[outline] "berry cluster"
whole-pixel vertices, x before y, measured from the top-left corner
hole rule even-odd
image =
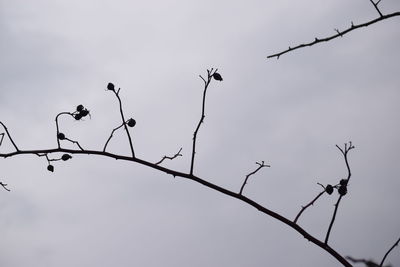
[[[333,186],[330,184],[329,184],[325,187],[325,191],[330,195],[333,193],[334,189],[337,189],[339,194],[339,195],[343,196],[347,194],[347,191],[348,179],[341,179],[338,185]]]

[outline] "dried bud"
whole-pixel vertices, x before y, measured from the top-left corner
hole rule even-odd
[[[48,171],[53,172],[54,172],[54,166],[52,165],[48,165],[47,168]]]
[[[333,192],[333,186],[329,184],[328,184],[325,189],[325,190],[330,196]]]
[[[223,79],[221,75],[218,73],[216,72],[212,75],[215,80],[219,81],[223,81]]]
[[[127,125],[130,127],[134,127],[136,125],[136,121],[132,118],[131,118],[127,121]]]
[[[68,154],[63,154],[61,158],[63,161],[66,161],[72,158],[72,156]]]
[[[77,111],[79,112],[83,110],[84,110],[84,106],[82,105],[78,105],[76,108]]]
[[[108,82],[107,89],[110,90],[114,91],[115,89],[114,84],[110,82],[109,84]]]
[[[347,186],[341,185],[338,190],[338,193],[342,196],[346,195],[347,193]]]
[[[60,132],[60,134],[59,132],[57,136],[59,140],[64,140],[65,138],[65,134],[64,134]]]
[[[340,181],[340,185],[345,186],[347,186],[348,182],[348,179],[341,179]]]
[[[75,119],[76,120],[80,120],[82,117],[81,113],[76,113],[78,114],[73,115]]]

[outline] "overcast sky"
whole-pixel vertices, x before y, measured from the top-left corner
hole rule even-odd
[[[357,31],[331,42],[293,52],[276,59],[267,60],[265,56],[297,44],[333,34],[335,28],[342,29],[377,17],[377,12],[368,0],[234,1],[153,0],[149,1],[39,0],[0,0],[0,120],[6,124],[20,149],[56,148],[54,117],[60,111],[73,111],[78,104],[86,106],[92,113],[92,118],[77,122],[65,117],[60,120],[61,130],[72,139],[78,140],[84,148],[101,150],[111,131],[120,122],[117,99],[104,89],[109,81],[120,87],[126,116],[136,118],[137,124],[131,131],[137,157],[156,163],[164,154],[174,154],[182,147],[183,157],[163,165],[182,171],[189,171],[192,135],[200,116],[203,84],[198,75],[206,75],[206,68],[218,68],[225,81],[211,83],[208,93],[205,122],[199,132],[195,174],[207,180],[238,192],[245,176],[256,168],[255,162],[263,160],[272,166],[252,176],[243,194],[290,219],[322,189],[316,183],[334,184],[347,175],[343,159],[335,146],[351,140],[357,148],[348,154],[353,174],[348,194],[342,201],[330,239],[330,245],[343,255],[379,260],[400,235],[399,191],[400,187],[400,122],[399,21],[397,17]],[[131,266],[207,266],[211,267],[230,266],[340,266],[334,258],[283,224],[247,205],[190,181],[169,176],[140,165],[92,156],[75,156],[71,161],[55,163],[55,173],[47,172],[45,159],[31,156],[0,159],[0,181],[8,184],[12,192],[0,191],[0,266],[9,267],[41,266],[80,267]],[[302,215],[298,224],[319,238],[324,239],[337,195],[325,196]],[[122,132],[116,134],[108,146],[111,152],[130,155],[127,140]],[[400,11],[400,0],[383,0],[380,5],[382,13]],[[387,259],[394,266],[400,266],[400,252],[397,247]],[[5,140],[0,152],[11,151],[10,142]]]

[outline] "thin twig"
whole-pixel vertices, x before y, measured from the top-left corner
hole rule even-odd
[[[324,188],[324,190],[317,195],[312,201],[305,206],[302,206],[302,208],[295,218],[293,222],[296,223],[297,223],[298,220],[301,215],[306,209],[314,204],[317,199],[318,201],[319,197],[320,197],[326,192],[325,189],[325,188],[322,184],[318,183],[318,184]]]
[[[322,38],[315,38],[315,40],[311,42],[298,45],[294,47],[290,47],[287,49],[278,53],[277,53],[267,56],[267,58],[272,58],[276,57],[278,60],[281,55],[282,55],[295,50],[305,47],[312,46],[319,43],[329,41],[338,37],[341,37],[346,34],[356,29],[369,26],[370,25],[389,18],[397,16],[400,16],[400,12],[395,12],[393,13],[381,16],[368,22],[356,25],[352,23],[351,22],[351,27],[347,29],[340,32],[340,31],[336,29],[334,30],[338,33],[336,34],[328,37]]]
[[[395,247],[399,245],[400,241],[400,237],[394,244],[386,253],[383,258],[379,266],[379,267],[383,267],[383,264],[386,258],[389,254]]]
[[[2,144],[2,140],[3,142],[4,136],[6,134],[2,133],[0,135],[1,136],[0,143],[0,147]]]
[[[343,149],[337,145],[335,146],[339,149],[343,156],[345,160],[346,167],[348,172],[347,181],[347,186],[349,181],[351,177],[351,172],[350,167],[348,162],[348,158],[347,156],[349,151],[355,148],[352,144],[351,140],[348,144],[346,142]],[[336,203],[333,215],[329,225],[325,239],[325,244],[327,244],[329,239],[330,234],[334,223],[339,206],[341,200],[344,195],[340,194]]]
[[[81,146],[78,141],[75,141],[68,138],[63,139],[66,140],[77,145],[81,150],[84,150]]]
[[[212,78],[213,73],[217,72],[217,68],[214,72],[214,69],[212,68],[209,70],[207,70],[207,80],[205,79],[200,75],[198,76],[203,80],[204,84],[204,87],[202,103],[202,111],[200,119],[196,128],[194,132],[193,137],[192,152],[191,159],[190,174],[193,175],[194,161],[196,150],[196,145],[197,135],[200,127],[204,120],[205,116],[205,106],[206,94],[207,90]]]
[[[372,0],[369,1],[373,4],[374,7],[381,17],[383,16],[383,15],[380,10],[379,11],[378,5],[381,0],[377,1],[376,3]]]
[[[133,146],[131,137],[127,126],[122,107],[122,102],[120,97],[119,95],[120,89],[119,87],[118,91],[112,90],[117,98],[118,99],[120,112],[121,117],[122,121],[122,125],[124,126],[129,142],[131,152],[133,159],[135,156],[135,154]]]
[[[60,112],[60,113],[56,115],[55,119],[56,127],[56,136],[58,148],[61,148],[60,144],[59,133],[60,133],[59,128],[58,120],[59,116],[64,115],[69,115],[73,117],[73,114],[69,112]]]
[[[11,190],[7,188],[7,184],[5,184],[2,182],[0,182],[0,186],[2,186],[6,191],[10,192]]]
[[[103,151],[104,153],[106,150],[106,148],[109,142],[113,136],[114,132],[120,128],[124,126],[124,124],[121,124],[121,125],[113,129],[111,133],[104,146]]]
[[[155,165],[159,165],[160,164],[166,159],[172,160],[179,156],[183,156],[182,155],[180,152],[182,151],[182,148],[180,148],[178,152],[173,156],[166,156],[168,155],[163,156],[163,158],[161,160],[156,163],[155,164]]]
[[[354,263],[363,263],[368,267],[379,267],[379,265],[371,260],[361,259],[356,259],[349,256],[347,256],[346,259],[347,259]],[[388,267],[390,266],[385,266]]]
[[[13,145],[16,150],[16,151],[20,151],[19,150],[12,138],[6,126],[0,121],[0,123],[3,127],[4,128],[7,135]],[[3,134],[4,136],[4,133]]]
[[[257,169],[256,169],[252,172],[246,175],[246,177],[240,189],[239,194],[240,195],[242,195],[242,193],[246,184],[247,184],[247,182],[250,176],[255,174],[262,168],[266,167],[270,167],[270,165],[268,165],[264,164],[264,161],[260,162],[262,163],[256,162],[257,165],[259,165]]]

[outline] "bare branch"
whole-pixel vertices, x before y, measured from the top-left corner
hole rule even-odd
[[[342,185],[342,180],[338,192],[339,190],[339,196],[337,202],[336,201],[334,212],[328,228],[327,233],[325,239],[325,244],[327,244],[329,239],[330,234],[336,217],[340,202],[342,198],[347,192],[347,186],[351,176],[351,172],[350,167],[348,162],[348,158],[347,156],[349,151],[355,148],[352,144],[351,140],[348,144],[346,142],[344,145],[344,149],[343,149],[337,145],[336,146],[340,151],[344,157],[346,166],[348,173],[347,179],[345,179]]]
[[[75,141],[68,138],[65,138],[65,140],[66,140],[77,145],[81,150],[84,150],[81,146],[78,141]]]
[[[268,165],[264,164],[264,161],[260,162],[262,163],[256,162],[257,165],[259,165],[257,169],[256,169],[252,172],[246,175],[246,177],[243,183],[239,192],[239,195],[242,195],[242,193],[247,182],[250,176],[255,174],[262,168],[266,167],[270,167],[270,165]]]
[[[20,151],[19,150],[12,138],[6,126],[0,121],[0,123],[3,127],[4,128],[7,135],[13,145],[16,150],[16,151]],[[4,134],[3,132],[3,136],[1,140],[3,140]]]
[[[400,241],[400,237],[394,244],[386,253],[383,258],[379,266],[379,267],[383,267],[383,264],[386,258],[389,254],[395,247],[399,245]]]
[[[214,74],[216,74],[218,69],[215,69],[215,71],[212,67],[210,70],[207,70],[207,79],[203,78],[200,74],[199,76],[203,81],[204,83],[204,87],[202,103],[202,111],[200,119],[196,128],[193,135],[192,154],[191,161],[190,172],[191,176],[193,174],[194,162],[195,155],[196,151],[196,145],[197,135],[201,125],[204,121],[205,115],[205,107],[206,93],[209,85],[212,79]]]
[[[347,256],[346,259],[347,259],[354,263],[363,263],[366,265],[364,266],[371,267],[379,267],[379,265],[371,260],[361,259],[356,259],[349,256]],[[385,267],[389,267],[391,266],[387,266]]]
[[[7,184],[5,184],[2,182],[0,182],[0,186],[2,186],[6,191],[10,192],[10,189],[7,188]]]
[[[60,148],[60,141],[59,136],[60,132],[59,129],[59,125],[58,120],[59,116],[64,115],[69,115],[73,117],[73,114],[69,112],[62,112],[58,114],[57,114],[55,119],[56,127],[56,136],[58,148]]]
[[[114,132],[120,128],[124,126],[125,123],[124,123],[119,126],[113,129],[111,133],[104,146],[103,151],[104,153],[106,150],[106,148],[109,142],[113,136]]]
[[[379,13],[380,17],[384,16],[383,15],[380,10],[379,11],[378,4],[379,4],[381,0],[377,1],[376,3],[372,0],[370,0],[370,1],[378,13]]]
[[[287,49],[278,53],[277,53],[267,56],[267,58],[272,58],[276,57],[278,60],[281,55],[282,55],[295,50],[306,47],[315,45],[322,42],[326,42],[336,38],[341,37],[346,34],[350,32],[359,28],[366,27],[368,26],[389,18],[397,16],[400,16],[400,12],[395,12],[385,15],[383,15],[377,18],[367,22],[361,24],[355,25],[352,21],[351,26],[351,27],[347,29],[340,32],[337,28],[334,30],[338,33],[336,34],[328,37],[322,38],[315,38],[315,40],[311,42],[298,45],[294,47],[290,47]]]
[[[118,100],[119,104],[120,113],[122,121],[122,125],[123,125],[127,135],[129,142],[131,152],[133,159],[135,156],[134,150],[131,137],[127,126],[122,107],[122,102],[120,96],[119,97],[120,87],[117,92],[114,90],[110,90],[113,91]]]
[[[183,155],[179,153],[183,150],[182,149],[181,147],[178,152],[174,155],[172,157],[170,156],[165,156],[167,155],[163,156],[163,158],[161,160],[156,163],[155,164],[155,165],[159,165],[160,164],[166,159],[172,160],[179,156],[181,156]]]
[[[3,142],[4,136],[6,134],[2,133],[0,135],[1,136],[0,143],[0,147],[2,144],[2,140]]]
[[[325,189],[325,188],[322,184],[318,183],[319,185],[323,187],[324,190],[319,193],[312,201],[305,206],[302,207],[302,208],[295,218],[293,222],[296,223],[297,223],[298,220],[301,215],[306,209],[314,204],[319,198],[320,197],[326,192]]]

